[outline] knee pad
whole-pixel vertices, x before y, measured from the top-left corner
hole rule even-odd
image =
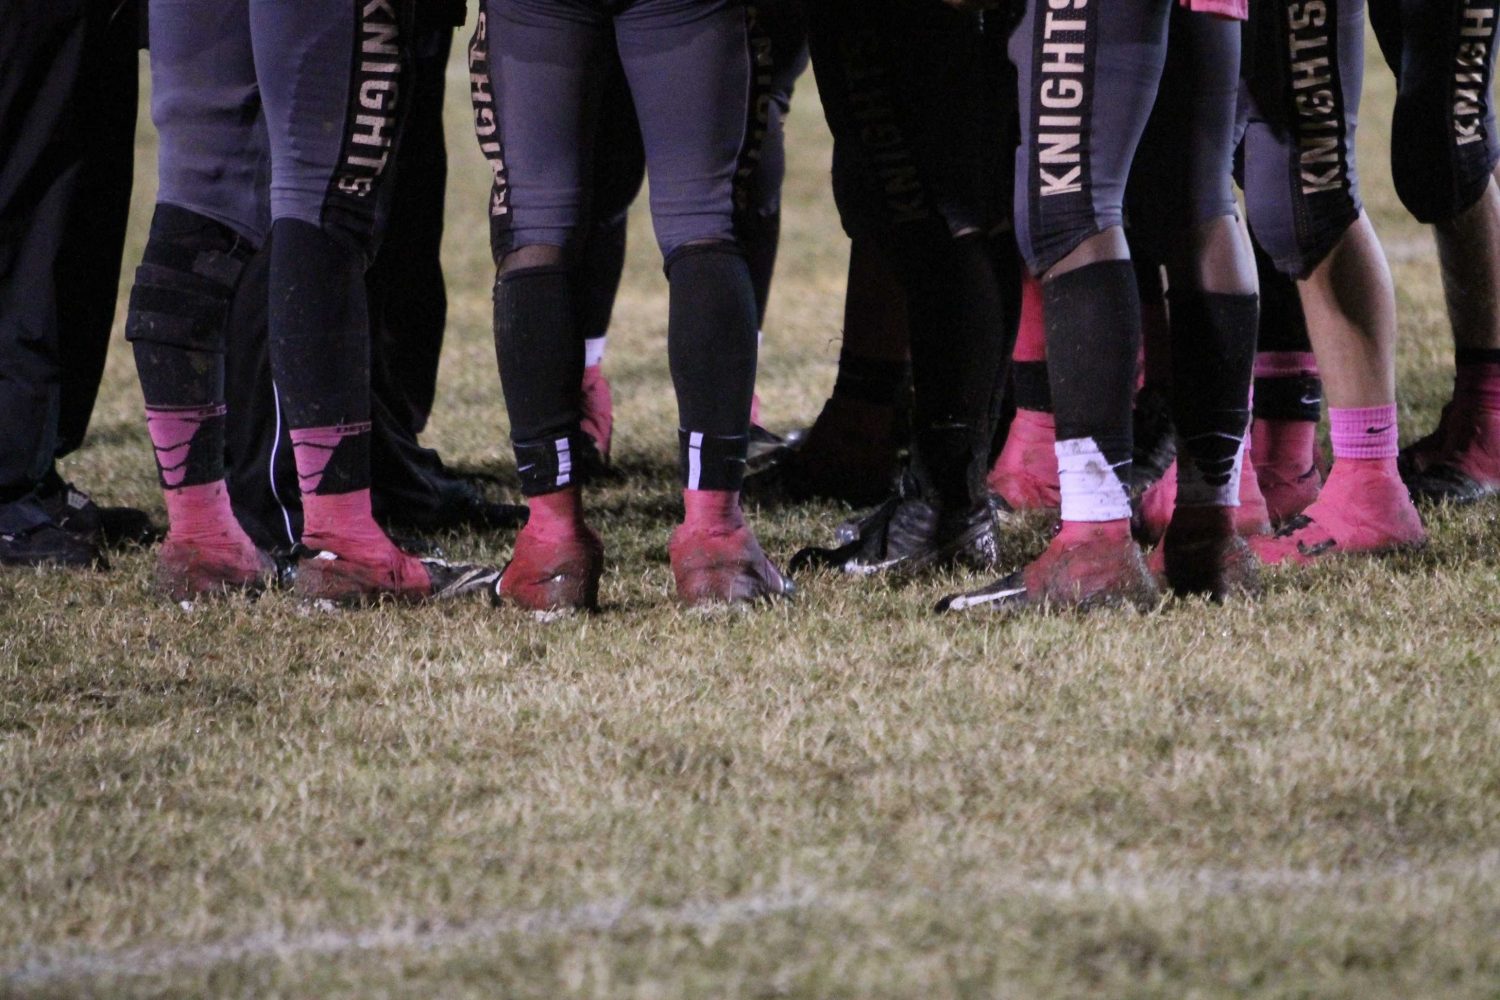
[[[125,332],[128,341],[158,343],[196,351],[224,353],[228,312],[242,273],[256,250],[229,227],[186,209],[162,204],[155,211],[142,263],[137,269]]]

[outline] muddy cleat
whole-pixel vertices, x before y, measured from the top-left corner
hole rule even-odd
[[[493,585],[492,592],[496,605],[510,603],[535,612],[594,611],[598,606],[599,589],[604,563],[604,549],[601,539],[589,526],[580,522],[566,535],[543,536],[533,531],[523,530],[518,536],[512,558]]]
[[[1426,533],[1420,518],[1390,460],[1339,459],[1317,501],[1285,524],[1275,535],[1250,540],[1252,549],[1262,563],[1304,565],[1337,554],[1378,554],[1420,547],[1426,543]]]
[[[669,553],[679,601],[685,605],[692,606],[720,603],[739,603],[763,599],[795,596],[795,587],[768,559],[748,525],[726,526],[727,530],[684,525],[675,530],[669,543]]]
[[[836,548],[806,548],[795,554],[790,567],[794,574],[808,568],[825,567],[856,575],[872,575],[889,572],[909,575],[956,564],[979,570],[993,568],[999,554],[998,528],[1001,517],[1008,512],[1000,498],[989,496],[965,510],[951,511],[920,497],[897,495],[862,519],[841,525],[836,535],[840,543]]]
[[[1019,409],[1011,423],[1004,445],[987,478],[988,489],[1004,500],[1011,511],[1045,510],[1054,512],[1060,509],[1061,503],[1057,460],[1055,450],[1055,419],[1051,413]]]
[[[1156,606],[1160,596],[1160,587],[1147,568],[1140,549],[1130,535],[1128,521],[1100,523],[1066,522],[1045,552],[1025,568],[976,591],[945,597],[934,609],[940,613],[978,610],[1007,613],[1053,608],[1085,611],[1109,607],[1127,607],[1145,611]]]
[[[448,563],[437,559],[419,559],[392,546],[390,552],[368,560],[347,557],[330,550],[301,549],[297,554],[292,591],[300,598],[343,605],[363,604],[387,597],[413,603],[449,599],[484,590],[493,584],[498,574],[492,568]]]
[[[1441,446],[1422,458],[1421,468],[1402,473],[1414,501],[1459,503],[1472,503],[1500,493],[1500,412],[1476,407],[1451,404],[1445,411],[1441,427],[1444,437]],[[1408,464],[1409,470],[1416,461],[1415,456]]]
[[[1322,483],[1316,434],[1317,424],[1310,421],[1255,418],[1251,431],[1249,463],[1253,468],[1271,523],[1279,525],[1296,516],[1317,499]]]
[[[206,597],[238,592],[253,595],[275,586],[279,575],[277,565],[270,555],[255,548],[248,539],[227,537],[205,541],[181,540],[169,534],[158,549],[154,578],[156,588],[173,601],[188,602]]]
[[[1144,544],[1151,545],[1159,543],[1166,533],[1176,511],[1177,487],[1177,466],[1174,460],[1167,473],[1133,502],[1132,528],[1136,538]],[[1261,493],[1258,478],[1248,469],[1241,474],[1239,491],[1240,507],[1232,508],[1236,533],[1243,538],[1269,534],[1272,527],[1265,499]]]
[[[1178,509],[1161,543],[1151,554],[1147,564],[1155,577],[1179,596],[1204,595],[1218,603],[1239,596],[1257,596],[1261,590],[1259,563],[1244,538],[1237,531],[1235,510],[1230,508],[1203,507]]]

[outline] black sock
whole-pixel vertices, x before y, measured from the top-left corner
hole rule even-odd
[[[687,246],[673,253],[666,266],[670,283],[669,360],[678,403],[683,456],[682,481],[688,489],[738,490],[743,479],[748,448],[749,415],[755,383],[758,344],[754,293],[744,255],[733,245],[716,243]]]
[[[1207,293],[1189,289],[1170,292],[1172,380],[1171,405],[1179,442],[1179,503],[1188,506],[1231,506],[1237,499],[1237,475],[1249,419],[1249,393],[1255,353],[1258,296]]]
[[[1047,336],[1047,355],[1056,424],[1064,520],[1118,520],[1130,516],[1127,494],[1131,474],[1133,441],[1132,412],[1141,336],[1140,302],[1135,271],[1129,259],[1093,263],[1050,279],[1043,286]],[[1109,476],[1101,476],[1101,466],[1113,470]]]

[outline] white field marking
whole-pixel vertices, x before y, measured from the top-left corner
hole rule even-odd
[[[570,908],[499,912],[467,920],[413,919],[362,930],[266,931],[214,943],[140,946],[111,951],[73,952],[65,951],[35,952],[10,969],[0,969],[0,985],[16,987],[75,980],[154,977],[264,959],[283,960],[367,952],[442,952],[513,936],[546,937],[679,930],[712,931],[751,924],[790,912],[844,913],[873,906],[887,908],[906,900],[956,901],[948,895],[926,892],[825,891],[810,884],[725,900],[693,900],[674,907],[640,906],[621,899],[593,902]],[[1028,878],[1003,874],[985,879],[982,893],[957,893],[958,900],[986,906],[1027,897],[1052,902],[1099,900],[1130,902],[1188,901],[1252,895],[1356,890],[1406,879],[1425,885],[1444,875],[1470,881],[1500,876],[1500,850],[1462,861],[1425,866],[1404,863],[1349,871],[1310,869],[1206,869],[1154,872],[1145,866],[1066,877]]]

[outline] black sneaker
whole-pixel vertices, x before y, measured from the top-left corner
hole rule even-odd
[[[66,568],[104,570],[108,569],[108,563],[98,545],[85,537],[64,529],[53,523],[46,523],[13,533],[0,533],[0,565],[23,567],[48,566]]]
[[[749,446],[747,456],[747,468],[756,469],[772,458],[787,444],[786,440],[760,425],[751,423],[749,430]]]
[[[789,569],[794,573],[806,568],[825,567],[856,575],[871,575],[888,572],[909,575],[955,564],[981,570],[994,568],[999,552],[998,527],[1004,512],[1004,502],[991,495],[964,510],[949,510],[920,496],[909,495],[905,488],[864,518],[841,525],[835,536],[840,544],[834,548],[805,548],[793,557]]]
[[[149,545],[161,540],[162,533],[144,512],[134,508],[119,506],[106,507],[98,505],[89,495],[53,472],[38,490],[36,500],[58,527],[98,546],[113,547],[124,545]]]

